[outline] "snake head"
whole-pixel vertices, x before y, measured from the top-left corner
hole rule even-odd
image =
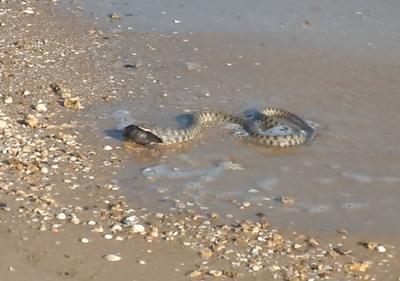
[[[146,130],[136,125],[132,124],[133,125],[126,126],[123,131],[123,136],[127,139],[135,143],[140,145],[144,145],[145,147],[152,148],[154,147],[154,145],[162,143],[162,139],[161,139],[157,136],[149,131]]]

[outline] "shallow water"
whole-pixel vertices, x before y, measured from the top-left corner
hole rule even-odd
[[[228,217],[241,218],[254,218],[257,213],[265,213],[272,221],[283,226],[292,224],[299,228],[318,230],[345,228],[354,232],[365,232],[387,234],[400,233],[400,222],[396,216],[400,211],[400,156],[398,123],[400,99],[399,25],[394,7],[400,6],[398,2],[386,0],[384,4],[373,1],[341,1],[331,4],[314,1],[284,1],[253,1],[249,4],[241,1],[220,1],[216,3],[208,1],[168,1],[168,6],[161,1],[116,1],[75,1],[71,7],[80,6],[116,36],[110,39],[113,48],[108,55],[115,56],[115,64],[110,66],[115,74],[111,79],[124,90],[113,93],[116,97],[113,103],[100,103],[86,111],[94,131],[116,146],[121,145],[120,129],[133,122],[151,121],[163,125],[177,125],[175,117],[197,109],[209,108],[239,114],[249,109],[276,106],[292,111],[320,125],[316,139],[310,145],[291,149],[273,149],[234,140],[230,129],[209,129],[191,144],[152,151],[124,148],[115,152],[121,157],[130,157],[128,166],[122,168],[116,179],[133,201],[137,202],[149,209],[164,210],[173,206],[180,207],[184,204],[220,212]],[[294,197],[294,205],[284,206],[279,200],[283,196]],[[112,21],[106,16],[115,11],[123,20]],[[189,70],[186,63],[196,63],[196,70]]]

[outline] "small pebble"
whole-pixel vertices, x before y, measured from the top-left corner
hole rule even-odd
[[[7,104],[11,104],[13,101],[12,97],[7,97],[4,99],[4,103]]]
[[[184,209],[186,206],[186,204],[182,202],[177,202],[179,203],[176,203],[175,207],[179,209]]]
[[[64,99],[64,100],[63,104],[65,108],[74,110],[78,110],[83,109],[83,106],[82,106],[78,97],[73,97],[75,98],[68,98]]]
[[[65,220],[66,218],[66,214],[64,213],[60,213],[56,215],[56,218],[59,220]]]
[[[188,276],[191,278],[193,278],[198,277],[202,275],[202,272],[198,270],[196,270],[191,272],[190,272]]]
[[[38,112],[46,112],[47,110],[47,108],[45,104],[41,103],[40,103],[36,105],[35,108]]]
[[[115,254],[107,254],[109,255],[105,255],[104,258],[108,261],[116,262],[121,260],[123,259],[119,256]]]
[[[353,262],[345,265],[345,270],[349,271],[360,272],[364,272],[369,268],[369,264],[364,262]]]
[[[96,222],[92,220],[91,220],[86,223],[89,225],[93,225],[91,226],[96,225]]]
[[[134,224],[132,227],[133,231],[136,233],[141,233],[145,231],[145,227],[143,225],[139,224]]]
[[[2,120],[0,120],[0,130],[6,128],[7,124],[6,121]]]
[[[386,252],[386,248],[382,245],[380,245],[376,247],[376,250],[381,253],[382,253]]]
[[[201,65],[200,65],[196,63],[190,62],[186,62],[185,64],[188,71],[193,71],[201,69]]]
[[[34,15],[35,13],[31,7],[27,7],[24,11],[23,9],[23,13],[31,15]]]
[[[242,207],[246,208],[251,206],[251,203],[249,202],[243,202],[242,205]]]
[[[119,232],[123,230],[122,226],[119,224],[115,224],[110,228],[111,232],[115,233],[118,232]]]
[[[103,233],[104,232],[104,228],[101,226],[100,226],[93,228],[91,231],[98,233]]]
[[[109,234],[105,234],[104,237],[106,240],[111,240],[113,237],[113,235]]]
[[[201,250],[199,253],[199,255],[202,257],[200,258],[207,259],[208,259],[212,257],[213,253],[211,249],[203,249],[205,250]]]
[[[162,213],[156,213],[155,216],[156,218],[160,219],[164,218],[165,215]]]
[[[222,271],[220,270],[211,270],[208,272],[211,276],[218,277],[222,276]]]
[[[89,239],[87,238],[81,238],[80,241],[82,243],[86,243],[84,244],[89,243]]]
[[[25,124],[32,128],[36,128],[37,127],[39,122],[38,118],[30,114],[29,114],[25,117],[24,122]]]
[[[114,12],[113,12],[110,14],[110,18],[113,20],[120,20],[121,19],[119,15]]]
[[[72,224],[76,224],[75,225],[80,223],[80,222],[79,218],[78,218],[74,216],[75,217],[72,217],[70,221],[71,221]]]
[[[138,220],[136,216],[132,215],[132,216],[127,217],[123,220],[123,224],[125,225],[129,225],[128,226],[135,224],[134,223],[138,221]]]
[[[281,196],[280,200],[283,205],[293,205],[294,203],[294,198],[287,196]]]
[[[107,145],[104,147],[104,150],[109,151],[113,149],[111,146]]]
[[[160,234],[156,231],[152,231],[151,233],[150,231],[150,236],[154,238],[157,238],[159,235]]]

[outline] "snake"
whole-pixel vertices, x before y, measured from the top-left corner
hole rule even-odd
[[[258,144],[274,147],[289,147],[302,145],[313,139],[315,134],[315,129],[307,123],[304,119],[293,113],[283,109],[268,107],[259,111],[257,115],[257,122],[249,120],[245,118],[222,112],[205,110],[192,113],[192,123],[184,128],[162,127],[146,124],[132,124],[124,128],[123,135],[126,139],[135,143],[151,148],[157,145],[170,145],[190,141],[202,132],[203,128],[207,125],[214,124],[226,124],[230,123],[238,125],[246,131],[246,136],[240,137]],[[266,130],[273,128],[286,123],[287,121],[299,129],[292,128],[292,133],[276,134],[265,134]]]

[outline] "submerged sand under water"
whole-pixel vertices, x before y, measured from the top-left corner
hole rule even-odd
[[[294,225],[296,229],[329,230],[344,228],[357,232],[388,234],[400,234],[400,224],[397,218],[400,209],[399,132],[396,128],[400,119],[399,106],[400,67],[397,60],[399,47],[396,16],[392,8],[399,5],[393,1],[380,5],[372,1],[353,1],[337,4],[289,1],[278,5],[268,1],[257,1],[245,6],[239,1],[213,3],[172,1],[165,5],[158,1],[141,1],[133,3],[118,1],[97,4],[87,1],[77,2],[106,28],[114,31],[115,37],[111,38],[115,60],[113,79],[126,90],[114,94],[115,102],[111,105],[100,104],[88,110],[87,115],[94,131],[117,146],[121,146],[120,128],[134,122],[150,121],[163,125],[176,125],[175,117],[196,110],[208,108],[239,114],[246,110],[271,106],[285,108],[319,124],[318,135],[312,144],[299,148],[275,150],[234,140],[228,130],[211,130],[184,147],[140,152],[135,148],[118,150],[117,155],[131,158],[128,165],[121,168],[115,180],[124,187],[130,199],[152,210],[164,210],[183,203],[218,212],[233,218],[254,218],[257,213],[266,213],[278,226]],[[293,198],[295,204],[283,205],[280,199],[283,195]],[[112,21],[107,16],[113,11],[122,19]],[[241,169],[233,169],[225,163],[232,163]]]

